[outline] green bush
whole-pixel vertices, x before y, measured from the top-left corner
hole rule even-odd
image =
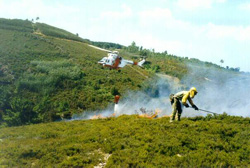
[[[83,73],[79,67],[67,61],[63,60],[61,61],[32,61],[31,63],[34,67],[34,72],[29,73],[25,73],[21,80],[19,80],[17,88],[19,90],[23,89],[27,89],[34,92],[43,92],[47,93],[54,90],[59,87],[62,87],[63,81],[68,80],[77,80],[83,77]]]
[[[10,126],[14,126],[24,124],[36,123],[38,114],[33,110],[34,105],[30,100],[21,98],[15,98],[10,102],[11,110],[7,110],[5,115],[3,115],[3,118],[6,123]]]

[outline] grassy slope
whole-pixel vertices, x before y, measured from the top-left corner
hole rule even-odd
[[[57,28],[43,23],[36,23],[35,22],[34,27],[36,30],[36,32],[41,33],[48,36],[56,37],[66,39],[77,41],[84,42],[89,42],[89,40],[83,39],[79,37],[78,36],[71,33],[62,29]]]
[[[75,166],[92,166],[104,161],[104,154],[111,154],[107,164],[108,168],[118,164],[122,167],[144,167],[188,167],[223,166],[228,167],[228,165],[246,167],[250,165],[249,132],[249,118],[231,117],[223,115],[215,118],[208,117],[204,118],[199,117],[186,119],[179,123],[170,124],[167,118],[153,120],[137,118],[136,116],[124,116],[104,120],[60,122],[0,129],[0,167],[11,167],[18,166],[22,167]],[[28,21],[12,20],[0,20],[0,84],[0,122],[5,123],[7,119],[11,125],[17,125],[50,121],[56,119],[57,115],[80,112],[90,109],[100,109],[106,107],[109,102],[113,101],[112,91],[116,86],[121,94],[128,89],[141,89],[145,77],[138,73],[133,68],[125,67],[120,73],[106,69],[102,69],[95,63],[107,53],[90,47],[85,43],[79,42],[78,37],[56,28],[44,24],[38,28]],[[153,71],[157,70],[180,78],[189,71],[184,62],[193,62],[184,59],[163,55],[148,56],[148,59],[151,63],[148,69]],[[137,71],[149,76],[147,71],[135,67]],[[39,32],[49,32],[51,36],[44,36]],[[133,58],[126,54],[122,53],[124,57]],[[203,65],[195,65],[201,68]]]
[[[0,167],[32,167],[36,166],[41,167],[59,166],[66,167],[72,166],[85,167],[91,167],[104,161],[105,154],[111,154],[107,162],[107,167],[112,167],[114,166],[123,167],[222,167],[234,166],[241,167],[246,167],[250,166],[250,143],[249,138],[250,134],[250,118],[245,118],[228,116],[224,114],[216,117],[209,116],[205,117],[185,118],[180,122],[173,123],[169,123],[169,118],[151,119],[139,118],[136,116],[121,116],[117,118],[113,118],[83,121],[61,122],[8,128],[2,128],[0,132]]]
[[[99,102],[95,101],[101,109],[107,105],[107,102],[103,102],[103,98],[105,101],[105,97],[97,97],[100,96],[104,93],[108,94],[108,98],[109,102],[113,100],[113,96],[110,93],[110,91],[114,86],[122,93],[126,92],[127,90],[139,88],[142,81],[146,78],[129,67],[125,67],[120,73],[114,70],[105,69],[101,69],[100,65],[95,63],[107,53],[92,48],[86,45],[84,46],[80,43],[75,42],[69,43],[65,40],[53,39],[53,41],[60,45],[68,52],[72,55],[72,60],[80,65],[86,76],[84,83],[88,85],[79,90],[79,96],[87,95],[88,98],[95,98],[100,99]],[[91,103],[94,103],[90,100],[85,103],[87,109],[91,109]],[[148,73],[136,67],[134,68],[148,76]],[[71,89],[66,92],[71,92]],[[96,85],[97,89],[94,89]],[[69,96],[68,99],[72,99]],[[93,106],[92,109],[96,109]],[[65,90],[60,93],[65,92]],[[80,101],[85,101],[80,99]]]
[[[97,63],[107,53],[102,51],[89,47],[87,43],[71,40],[72,36],[78,38],[72,34],[67,35],[70,38],[65,39],[57,35],[61,33],[65,36],[66,31],[61,32],[61,29],[58,29],[44,25],[38,29],[42,32],[46,28],[51,32],[55,32],[52,37],[41,34],[37,34],[35,28],[33,34],[29,28],[26,32],[26,27],[32,28],[31,22],[25,21],[25,22],[1,19],[5,22],[5,27],[1,24],[0,31],[0,73],[0,90],[3,94],[0,95],[0,122],[10,125],[18,125],[56,120],[60,116],[69,115],[86,110],[104,109],[109,103],[113,101],[113,94],[117,92],[122,93],[129,89],[139,89],[146,78],[129,67],[125,67],[120,73],[106,69],[102,69]],[[139,71],[145,75],[149,75],[147,71],[134,67]],[[25,31],[20,31],[23,25]],[[15,26],[19,28],[15,30]]]

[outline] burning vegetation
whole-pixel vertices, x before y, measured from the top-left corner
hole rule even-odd
[[[154,110],[148,110],[145,108],[141,107],[139,110],[135,110],[133,114],[138,115],[139,118],[143,118],[154,119],[159,118],[159,114],[163,111],[159,109],[158,108]],[[104,116],[101,112],[101,114],[94,115],[89,118],[92,119],[103,119],[113,117],[119,117],[117,116],[121,115],[119,106],[118,102],[119,103],[120,96],[116,95],[114,99],[114,104],[115,102],[114,109],[114,113],[111,114],[107,116]],[[127,108],[129,108],[128,106]]]

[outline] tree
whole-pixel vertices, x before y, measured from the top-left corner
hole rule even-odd
[[[168,53],[166,49],[163,53],[164,54],[168,55]]]
[[[220,61],[221,65],[221,67],[224,62],[224,60],[222,58]]]
[[[135,45],[137,44],[133,41],[130,46],[127,47],[129,48],[127,48],[129,52],[134,53],[138,52],[139,48],[139,47]]]
[[[36,21],[37,21],[41,18],[38,17],[36,17]]]
[[[24,124],[35,123],[37,118],[37,113],[33,111],[34,105],[35,104],[31,101],[27,99],[14,97],[10,102],[11,109],[6,110],[6,114],[7,113],[3,118],[9,126],[15,126]]]
[[[149,52],[147,49],[142,49],[144,50],[141,50],[139,54],[142,56],[148,56]]]
[[[237,72],[241,71],[240,70],[240,67],[236,67],[235,70]]]

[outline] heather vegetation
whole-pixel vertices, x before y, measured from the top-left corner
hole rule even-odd
[[[169,123],[169,118],[152,119],[140,118],[136,115],[128,116],[124,115],[117,118],[112,118],[93,120],[62,122],[58,122],[17,127],[2,128],[0,132],[0,167],[91,167],[99,165],[101,163],[106,163],[106,167],[209,167],[250,167],[250,143],[249,139],[250,133],[250,118],[235,117],[224,114],[217,116],[213,116],[209,115],[205,117],[183,118],[182,122]]]

